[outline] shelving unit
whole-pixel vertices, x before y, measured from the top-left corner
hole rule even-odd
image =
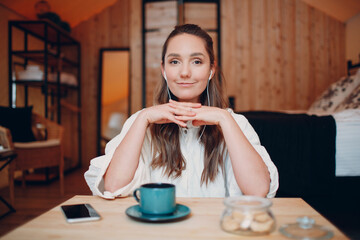
[[[81,163],[81,110],[80,65],[81,48],[79,42],[73,38],[65,31],[49,21],[9,21],[8,25],[9,47],[8,61],[9,63],[9,106],[20,105],[17,96],[23,88],[24,107],[29,105],[29,94],[30,88],[37,89],[41,89],[42,101],[44,112],[44,116],[63,125],[69,132],[64,134],[73,138],[74,134],[74,126],[67,126],[68,123],[75,125],[77,132],[76,146],[68,146],[73,148],[77,147],[76,150],[68,150],[72,153],[77,152],[76,163],[70,159],[71,163],[69,168],[78,167]],[[28,64],[38,64],[44,73],[43,81],[33,79],[20,80],[15,78],[14,74],[19,68],[25,69]],[[66,84],[61,81],[61,73],[66,72],[76,77],[77,85]],[[76,118],[76,121],[70,120],[65,121],[63,114],[65,108],[68,111],[71,118]],[[49,74],[55,75],[55,81],[49,81]],[[14,88],[17,88],[14,94]]]

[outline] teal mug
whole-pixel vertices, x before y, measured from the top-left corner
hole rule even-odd
[[[139,204],[141,212],[145,214],[162,215],[169,214],[173,213],[176,209],[175,185],[167,183],[150,183],[139,186],[141,187],[134,190],[133,195],[136,200]]]

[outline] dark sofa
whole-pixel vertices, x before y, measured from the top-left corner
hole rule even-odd
[[[336,147],[336,124],[332,116],[325,116],[321,117],[302,114],[289,114],[278,112],[252,111],[246,112],[238,112],[247,118],[259,136],[261,143],[267,150],[272,160],[277,167],[279,172],[279,188],[276,197],[301,197],[319,212],[338,227],[346,234],[353,239],[360,239],[360,206],[359,202],[360,192],[360,177],[336,177],[335,173],[336,161],[335,157]]]

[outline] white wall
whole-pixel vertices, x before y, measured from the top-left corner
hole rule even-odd
[[[345,29],[346,35],[346,59],[351,61],[352,59],[353,63],[358,63],[360,59],[359,60],[360,48],[360,14],[358,14],[348,20],[345,24],[346,24],[346,31]]]

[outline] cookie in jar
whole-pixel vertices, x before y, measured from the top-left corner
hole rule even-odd
[[[268,199],[259,197],[251,196],[240,196],[238,197],[229,197],[224,200],[225,208],[221,218],[221,227],[224,231],[236,234],[252,236],[263,235],[269,234],[274,230],[276,226],[276,222],[270,208],[273,203]]]

